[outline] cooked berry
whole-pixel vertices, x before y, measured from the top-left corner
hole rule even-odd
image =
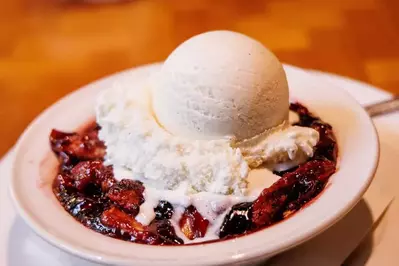
[[[112,230],[101,223],[99,218],[105,208],[108,208],[109,204],[109,200],[105,198],[91,198],[83,196],[78,193],[65,190],[60,190],[62,191],[55,192],[57,197],[65,209],[73,216],[84,225],[92,229],[105,234],[111,234]]]
[[[285,183],[281,181],[281,185],[277,184],[279,181],[275,183],[269,188],[264,189],[258,198],[253,202],[252,221],[254,226],[258,227],[267,226],[281,219],[284,207],[287,203],[287,201],[289,190],[295,182],[294,180],[287,180],[287,184],[283,184]],[[283,176],[280,180],[282,180]]]
[[[109,189],[117,182],[113,174],[113,170],[112,166],[106,166],[101,172],[99,178],[100,181],[101,179],[101,188],[104,193],[108,192]]]
[[[155,214],[156,214],[156,218],[154,218],[158,220],[167,219],[171,219],[172,216],[174,212],[174,208],[168,201],[160,200],[156,208],[154,208]]]
[[[329,177],[335,172],[335,165],[333,162],[325,160],[314,160],[306,163],[297,168],[294,172],[287,173],[271,186],[263,190],[261,194],[253,203],[253,214],[252,221],[256,227],[260,227],[269,225],[284,218],[287,214],[297,210],[307,202],[316,196],[324,187]]]
[[[326,184],[329,178],[335,171],[335,164],[332,162],[327,160],[319,161],[315,160],[309,162],[305,164],[297,171],[291,174],[291,175],[295,173],[295,176],[298,180],[292,189],[292,191],[290,194],[289,202],[284,212],[284,217],[301,208],[305,204],[311,200],[320,193]]]
[[[182,231],[188,239],[192,240],[196,238],[204,237],[206,233],[209,222],[207,219],[203,218],[201,214],[199,213],[195,207],[191,205],[191,206],[187,207],[182,216],[179,222],[179,225]]]
[[[139,212],[140,205],[144,202],[144,198],[143,194],[144,190],[144,187],[140,181],[128,180],[129,179],[124,179],[112,185],[107,194],[110,199],[125,211],[133,215],[134,216],[138,214]]]
[[[149,229],[150,231],[155,233],[156,234],[163,240],[164,244],[177,245],[184,244],[183,240],[177,236],[174,228],[169,220],[165,219],[161,220],[155,220],[150,224]]]
[[[75,190],[74,180],[69,174],[63,173],[59,173],[56,178],[54,182],[54,187],[58,190]]]
[[[130,232],[133,234],[138,234],[138,232],[142,232],[146,230],[145,229],[143,225],[136,221],[133,217],[114,206],[102,213],[101,217],[101,221],[106,225],[110,227],[117,228]]]
[[[252,202],[243,202],[245,203],[240,203],[233,206],[231,210],[225,217],[219,232],[219,238],[223,238],[227,236],[239,235],[244,233],[251,229],[252,225]]]
[[[51,147],[53,151],[58,157],[61,162],[61,170],[69,170],[80,161],[85,160],[92,160],[103,159],[105,152],[105,147],[103,143],[98,139],[97,130],[92,130],[88,131],[84,134],[70,133],[66,133],[55,130],[52,130],[50,137],[50,141]]]
[[[111,207],[111,208],[103,212],[101,216],[101,222],[108,227],[113,228],[121,235],[127,234],[131,236],[130,240],[135,242],[149,244],[162,244],[162,239],[154,233],[149,231],[149,229],[138,222],[130,215],[115,207]]]
[[[338,150],[337,145],[337,143],[334,135],[332,129],[331,125],[324,123],[320,121],[316,121],[312,123],[311,127],[318,131],[319,133],[320,138],[315,148],[315,152],[313,158],[314,159],[327,159],[336,163]]]
[[[96,184],[100,183],[99,177],[104,167],[101,161],[83,161],[83,162],[79,162],[76,166],[73,167],[70,173],[70,175],[73,179],[75,188],[79,191],[84,191],[86,187],[90,184]]]
[[[310,126],[315,120],[319,120],[319,118],[310,113],[308,109],[302,105],[298,103],[291,103],[290,106],[290,110],[296,112],[299,116],[300,120],[297,124],[297,125],[306,127],[310,127]]]
[[[68,172],[63,172],[59,173],[55,182],[55,186],[62,187],[66,189],[74,189],[80,192],[85,192],[88,196],[99,195],[103,192],[101,187],[103,182],[105,168],[101,161],[84,161],[80,162],[75,166]],[[108,182],[114,180],[113,176],[108,176]]]

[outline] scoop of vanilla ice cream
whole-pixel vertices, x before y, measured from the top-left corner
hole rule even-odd
[[[236,137],[238,141],[250,138],[279,125],[288,118],[289,97],[286,76],[281,63],[270,51],[257,41],[242,34],[228,31],[214,31],[198,35],[184,42],[172,52],[165,62],[153,85],[152,92],[152,108],[159,123],[172,134],[195,139],[209,139],[230,136]]]

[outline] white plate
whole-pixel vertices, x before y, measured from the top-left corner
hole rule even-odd
[[[51,243],[71,253],[94,261],[125,265],[210,265],[223,263],[227,264],[253,261],[268,257],[299,244],[326,229],[341,218],[355,205],[370,183],[378,161],[378,139],[372,122],[360,105],[343,90],[317,82],[307,73],[299,69],[286,66],[287,74],[292,98],[303,103],[326,121],[332,124],[337,135],[340,152],[340,166],[338,172],[331,177],[329,186],[316,201],[286,221],[256,233],[233,240],[196,246],[166,247],[148,246],[129,243],[103,236],[83,227],[64,211],[51,192],[51,186],[56,160],[51,154],[48,142],[48,134],[52,128],[71,131],[79,127],[92,117],[95,96],[101,90],[108,87],[115,81],[138,89],[146,78],[159,68],[158,64],[130,70],[93,83],[66,97],[48,109],[30,125],[17,144],[13,176],[11,183],[11,192],[19,212],[28,224],[42,237]]]

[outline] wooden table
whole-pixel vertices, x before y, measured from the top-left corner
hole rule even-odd
[[[399,93],[399,1],[393,0],[205,0],[132,1],[128,3],[99,5],[81,4],[70,4],[47,0],[2,0],[0,14],[0,117],[2,125],[0,132],[0,155],[10,148],[28,123],[43,109],[67,93],[91,81],[117,71],[142,64],[163,60],[181,42],[191,36],[208,30],[225,29],[239,31],[258,39],[275,52],[281,61],[298,66],[332,72],[369,82],[392,92]]]

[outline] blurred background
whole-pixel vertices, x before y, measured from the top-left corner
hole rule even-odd
[[[393,0],[162,0],[158,1],[142,0],[121,1],[115,0],[1,0],[0,15],[0,114],[1,123],[0,138],[0,157],[8,150],[31,120],[45,108],[64,95],[91,81],[126,68],[162,60],[182,41],[198,33],[216,29],[227,29],[242,32],[259,40],[272,50],[283,62],[303,67],[336,73],[371,83],[391,92],[399,93],[399,0]]]

